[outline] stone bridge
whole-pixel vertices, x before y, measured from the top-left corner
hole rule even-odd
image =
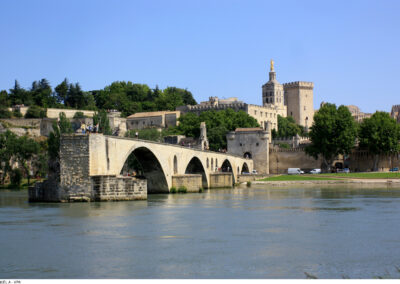
[[[184,185],[189,188],[194,188],[198,191],[199,187],[207,188],[214,187],[230,186],[237,181],[237,177],[242,171],[251,172],[253,168],[253,160],[225,153],[207,151],[174,145],[130,138],[124,138],[99,134],[75,135],[63,135],[61,139],[60,164],[61,171],[60,184],[65,187],[72,187],[103,176],[121,176],[124,165],[130,155],[134,155],[141,165],[147,182],[147,191],[151,193],[162,192],[168,193],[172,186]],[[220,167],[222,171],[216,171]],[[195,185],[192,184],[195,179]]]

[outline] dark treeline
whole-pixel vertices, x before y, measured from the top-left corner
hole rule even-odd
[[[192,105],[196,104],[191,92],[185,89],[173,87],[168,87],[163,90],[157,87],[152,89],[145,84],[136,84],[131,82],[119,81],[115,82],[101,90],[83,91],[79,83],[69,83],[67,78],[53,89],[46,78],[33,82],[31,88],[27,89],[22,88],[16,80],[13,88],[8,91],[4,90],[0,91],[0,107],[4,108],[15,105],[36,106],[43,108],[67,108],[89,110],[114,109],[122,112],[122,116],[126,116],[138,112],[146,111],[173,110],[178,106],[191,104]]]

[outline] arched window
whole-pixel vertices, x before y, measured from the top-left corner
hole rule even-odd
[[[207,158],[206,161],[206,167],[209,168],[209,158]]]
[[[214,162],[212,157],[211,159],[211,170],[214,170],[214,163],[212,162]]]

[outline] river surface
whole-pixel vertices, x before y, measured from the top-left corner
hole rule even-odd
[[[305,278],[305,272],[321,278],[371,278],[379,276],[394,278],[400,278],[395,266],[400,267],[400,188],[360,188],[346,186],[312,187],[300,186],[288,188],[254,185],[250,188],[242,187],[233,189],[209,190],[203,193],[150,195],[147,201],[53,204],[28,204],[26,191],[0,191],[0,278],[225,278]]]

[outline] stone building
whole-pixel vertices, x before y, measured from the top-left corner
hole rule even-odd
[[[180,111],[158,111],[156,112],[146,112],[136,113],[127,117],[126,125],[128,130],[132,129],[155,128],[167,128],[172,126],[176,126],[178,123],[178,119],[180,116]]]
[[[351,113],[353,118],[356,120],[354,121],[360,122],[366,118],[368,118],[372,116],[372,114],[371,113],[367,113],[361,112],[361,111],[358,106],[352,105],[348,105],[347,107]]]
[[[307,129],[312,126],[314,113],[313,98],[313,92],[314,84],[311,82],[307,82],[297,81],[283,84],[285,95],[285,104],[287,107],[287,116],[292,116],[297,123],[303,126]]]
[[[192,112],[198,115],[202,112],[210,110],[216,110],[216,111],[228,109],[232,109],[236,111],[242,110],[254,118],[255,118],[262,128],[266,129],[268,121],[272,124],[272,128],[277,129],[277,114],[284,114],[284,112],[279,112],[279,108],[273,104],[269,104],[265,106],[262,106],[244,103],[243,101],[240,101],[236,98],[220,99],[217,97],[210,97],[208,102],[202,102],[197,105],[189,105],[177,107],[177,111],[178,110],[182,113]]]
[[[400,105],[394,105],[393,107],[392,105],[391,113],[391,117],[395,119],[399,124],[400,122]]]
[[[236,98],[220,99],[217,97],[210,97],[208,101],[193,106],[187,105],[176,108],[183,113],[192,112],[199,114],[202,112],[210,110],[222,110],[230,108],[236,111],[242,110],[257,120],[257,121],[265,131],[269,122],[271,125],[271,129],[278,129],[277,119],[278,115],[285,117],[291,115],[298,124],[308,127],[312,125],[314,112],[313,103],[313,88],[314,86],[312,82],[297,82],[281,84],[277,81],[273,62],[272,60],[269,75],[269,81],[262,86],[262,106],[244,103]]]
[[[228,133],[227,136],[227,153],[241,156],[246,158],[253,159],[254,167],[259,174],[269,174],[269,133],[261,128],[237,128],[236,130]]]

